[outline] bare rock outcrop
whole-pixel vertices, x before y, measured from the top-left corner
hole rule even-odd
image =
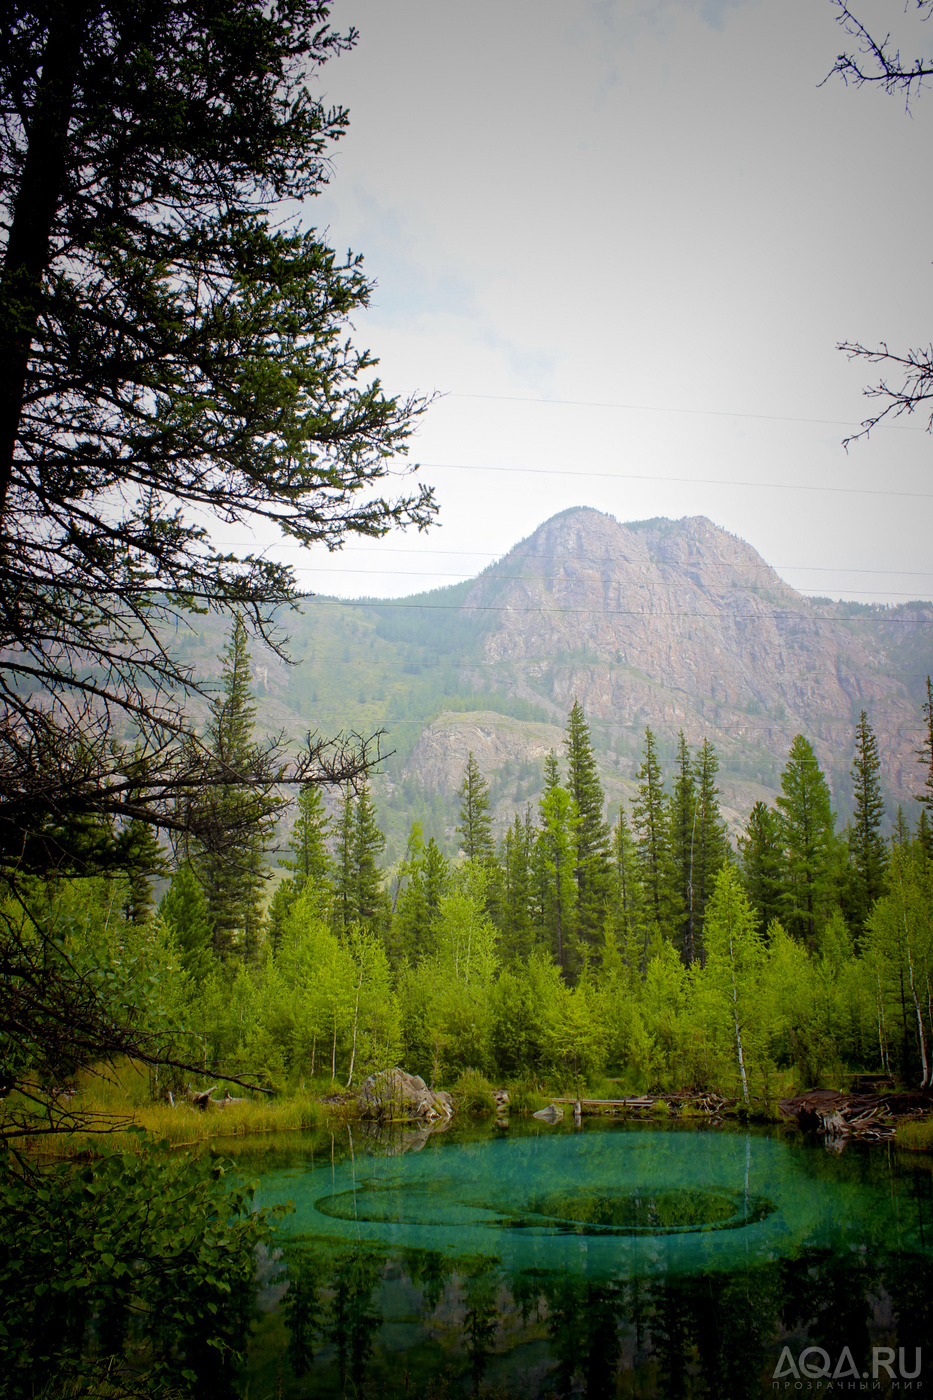
[[[429,1123],[453,1117],[453,1106],[449,1093],[429,1089],[421,1077],[411,1075],[398,1067],[370,1075],[362,1084],[357,1099],[358,1110],[361,1118],[379,1121],[419,1121]]]

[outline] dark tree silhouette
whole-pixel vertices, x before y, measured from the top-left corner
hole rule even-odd
[[[269,7],[256,0],[99,0],[14,0],[0,19],[0,833],[4,857],[38,868],[69,857],[67,821],[81,812],[178,828],[204,809],[176,798],[211,777],[211,757],[190,735],[184,704],[198,682],[165,645],[169,629],[191,612],[236,609],[277,649],[286,643],[275,613],[298,596],[292,571],[256,552],[231,552],[211,539],[210,526],[270,526],[302,544],[338,549],[348,535],[380,536],[393,526],[427,526],[436,509],[428,488],[380,494],[425,402],[386,397],[370,373],[375,361],[346,338],[348,318],[369,300],[370,287],[354,254],[342,260],[292,213],[327,181],[327,150],[346,128],[347,112],[325,106],[312,90],[320,65],[355,41],[327,28],[328,7],[310,0]],[[346,780],[365,770],[352,755],[312,743],[289,777]],[[254,776],[267,783],[274,764]]]
[[[856,41],[856,52],[841,52],[829,76],[838,75],[846,84],[880,86],[889,94],[904,94],[906,108],[933,76],[933,59],[904,59],[888,33],[881,39],[873,36],[844,0],[831,0],[838,12],[837,19],[847,35]],[[872,348],[858,342],[846,341],[837,346],[851,358],[865,359],[868,363],[885,365],[896,378],[891,383],[886,377],[865,389],[865,395],[882,403],[883,407],[862,422],[860,431],[845,439],[845,445],[869,434],[883,419],[912,413],[933,401],[933,344],[896,352],[890,350],[885,341]],[[926,21],[933,13],[933,0],[915,0],[905,8],[914,10]],[[933,411],[931,407],[926,431],[933,431]]]

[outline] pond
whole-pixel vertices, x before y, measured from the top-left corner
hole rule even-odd
[[[422,1396],[712,1396],[730,1400],[774,1394],[923,1393],[923,1346],[933,1320],[933,1200],[930,1159],[850,1144],[842,1154],[783,1131],[585,1121],[582,1129],[513,1119],[507,1129],[463,1121],[443,1133],[371,1137],[360,1123],[335,1127],[244,1167],[260,1177],[260,1204],[294,1203],[280,1228],[281,1254],[264,1261],[249,1368],[250,1394]]]

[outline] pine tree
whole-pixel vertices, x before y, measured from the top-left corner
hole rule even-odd
[[[509,958],[516,961],[524,960],[532,951],[534,939],[532,916],[532,866],[535,835],[529,807],[523,821],[517,813],[503,840],[500,858],[502,877],[501,937],[503,949]]]
[[[601,940],[609,883],[608,828],[603,816],[604,794],[599,780],[589,731],[582,706],[575,700],[568,718],[565,743],[568,765],[568,788],[574,800],[577,813],[575,877],[577,887],[576,914],[577,937],[593,949]]]
[[[344,793],[337,828],[334,892],[334,916],[338,929],[346,930],[353,924],[383,933],[387,930],[391,910],[378,860],[385,846],[385,838],[378,824],[367,784],[362,782],[355,795],[349,785]]]
[[[677,900],[682,912],[679,922],[679,942],[684,963],[691,966],[697,955],[697,902],[695,898],[695,875],[697,847],[697,820],[699,812],[699,800],[689,748],[682,729],[678,735],[677,771],[670,806],[670,831],[671,857]]]
[[[720,871],[728,859],[729,845],[726,830],[719,808],[719,791],[716,785],[719,764],[713,745],[707,738],[703,744],[695,766],[698,801],[698,813],[693,853],[693,891],[694,937],[697,954],[702,956],[706,909]]]
[[[634,843],[626,821],[624,809],[620,807],[618,820],[612,832],[612,861],[610,879],[610,901],[611,925],[616,945],[629,971],[629,978],[633,985],[639,982],[647,967],[647,944],[644,893],[642,889]]]
[[[457,794],[460,800],[460,823],[456,829],[462,840],[462,848],[467,859],[478,864],[490,863],[495,856],[490,813],[490,801],[488,783],[481,773],[472,750],[469,754],[462,781]]]
[[[385,837],[378,824],[367,782],[360,785],[355,807],[355,823],[353,849],[356,885],[356,919],[364,929],[383,930],[387,924],[388,902],[378,861],[385,847]]]
[[[249,658],[246,627],[238,614],[223,654],[222,691],[212,704],[206,737],[207,746],[217,760],[224,782],[206,793],[205,800],[215,811],[216,818],[233,832],[222,853],[200,845],[192,851],[192,863],[205,892],[216,954],[224,961],[236,953],[249,962],[257,956],[261,923],[261,897],[266,871],[265,853],[272,839],[272,800],[267,793],[244,780],[253,767],[257,750],[253,737],[256,709],[251,702]],[[236,822],[230,814],[235,810],[239,815]]]
[[[633,808],[632,819],[635,833],[642,881],[646,896],[647,916],[662,930],[669,928],[671,907],[671,874],[669,822],[655,738],[648,726],[645,732],[645,756],[638,775],[639,797]]]
[[[336,830],[335,853],[334,918],[337,928],[347,928],[356,916],[356,905],[354,851],[355,823],[354,797],[352,788],[348,785],[343,791]]]
[[[437,921],[441,900],[448,891],[450,883],[450,865],[431,836],[427,844],[413,851],[411,841],[406,861],[408,868],[405,882],[400,890],[392,926],[392,949],[397,963],[405,959],[417,962],[435,951]]]
[[[297,801],[297,816],[288,839],[288,847],[294,855],[280,858],[279,865],[293,872],[292,880],[296,895],[303,893],[307,885],[320,898],[320,903],[325,903],[331,889],[333,877],[333,862],[328,846],[328,841],[332,820],[326,811],[319,786],[311,783],[302,785]]]
[[[124,917],[135,924],[142,924],[148,919],[153,902],[152,879],[169,873],[166,859],[152,825],[134,818],[121,833],[116,842],[119,863],[127,883],[127,895],[123,909]]]
[[[812,747],[802,735],[796,735],[781,780],[781,795],[777,798],[778,818],[786,862],[785,917],[788,931],[806,940],[811,949],[815,949],[818,919],[827,912],[836,892],[837,839],[834,834],[835,815],[832,811],[829,789]]]
[[[785,905],[783,878],[784,859],[781,834],[777,814],[760,800],[754,806],[749,816],[744,835],[739,838],[738,844],[742,862],[742,876],[746,894],[758,920],[759,926],[765,933],[773,921],[780,918]]]
[[[212,929],[206,901],[197,877],[189,864],[184,862],[173,875],[169,888],[159,904],[158,914],[174,932],[183,969],[197,986],[207,975],[212,964]]]
[[[886,844],[879,833],[885,813],[880,784],[880,763],[876,738],[863,709],[856,730],[855,756],[851,774],[853,781],[855,801],[854,819],[849,832],[849,849],[854,870],[852,914],[856,932],[861,933],[872,905],[882,892],[888,862]]]
[[[576,918],[577,887],[575,877],[576,834],[579,819],[573,797],[559,782],[559,770],[556,756],[552,749],[545,760],[545,789],[539,803],[540,827],[535,844],[534,861],[542,926],[556,960],[562,971],[568,971],[573,962]]]

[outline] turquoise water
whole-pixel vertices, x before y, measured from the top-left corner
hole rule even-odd
[[[272,1365],[282,1395],[407,1394],[737,1396],[773,1394],[773,1371],[786,1344],[796,1357],[808,1344],[825,1348],[832,1371],[844,1346],[853,1363],[871,1373],[873,1345],[922,1346],[930,1326],[932,1220],[930,1163],[900,1159],[886,1147],[849,1147],[840,1155],[781,1133],[628,1126],[591,1121],[581,1130],[515,1121],[507,1131],[464,1124],[426,1139],[367,1141],[355,1126],[308,1141],[307,1149],[262,1171],[260,1204],[294,1203],[281,1228],[283,1258],[270,1261],[253,1356],[254,1378],[267,1379]]]

